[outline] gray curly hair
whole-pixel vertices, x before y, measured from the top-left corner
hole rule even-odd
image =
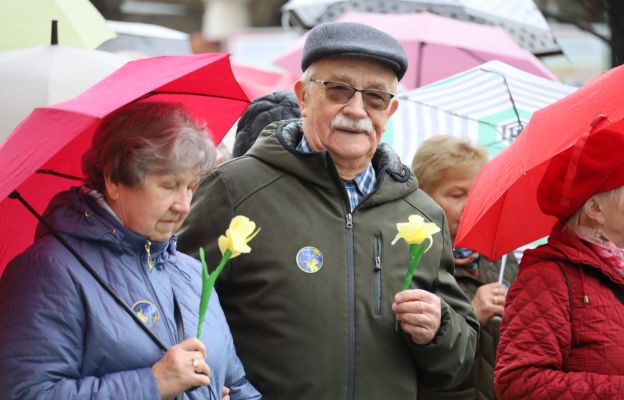
[[[208,136],[206,128],[194,122],[181,104],[149,102],[136,102],[121,108],[105,118],[95,133],[91,148],[82,156],[82,168],[85,175],[85,183],[99,191],[104,192],[104,178],[108,177],[114,182],[130,187],[135,187],[143,183],[146,174],[169,174],[199,167],[201,176],[206,175],[212,166],[216,156],[216,150]]]

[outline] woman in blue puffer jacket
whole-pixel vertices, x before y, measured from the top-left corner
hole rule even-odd
[[[44,218],[94,270],[136,316],[123,309],[57,238],[40,225],[36,242],[9,264],[0,281],[0,399],[157,399],[162,398],[221,399],[223,386],[228,386],[231,399],[259,399],[260,395],[246,379],[244,370],[235,352],[231,335],[216,294],[212,294],[201,337],[195,338],[201,289],[201,266],[197,261],[177,251],[174,233],[187,215],[196,185],[214,162],[214,149],[204,130],[193,122],[181,106],[152,103],[135,103],[112,114],[103,121],[95,135],[92,147],[83,157],[83,169],[87,177],[85,185],[58,194],[47,207]]]

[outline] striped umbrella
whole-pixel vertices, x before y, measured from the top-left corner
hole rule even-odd
[[[492,156],[497,154],[517,136],[529,120],[533,112],[561,98],[575,90],[576,88],[530,74],[498,61],[490,61],[456,75],[416,89],[402,93],[398,96],[400,105],[388,124],[388,128],[382,139],[396,149],[404,163],[409,164],[419,144],[428,138],[438,134],[446,134],[466,139],[484,146]]]

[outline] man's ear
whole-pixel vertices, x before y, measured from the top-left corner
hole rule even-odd
[[[393,98],[389,107],[388,114],[388,116],[386,117],[390,118],[395,112],[398,108],[399,102],[399,100],[395,98]]]
[[[302,117],[306,117],[306,97],[305,99],[306,91],[306,83],[300,79],[295,82],[294,89],[295,93]]]

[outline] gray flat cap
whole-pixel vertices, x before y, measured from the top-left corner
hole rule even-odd
[[[315,61],[321,58],[341,56],[362,57],[372,59],[388,65],[394,70],[399,80],[403,77],[407,68],[407,57],[404,50],[398,41],[391,36],[383,32],[364,24],[348,22],[332,22],[318,25],[311,30],[306,38],[301,65],[303,72]]]

